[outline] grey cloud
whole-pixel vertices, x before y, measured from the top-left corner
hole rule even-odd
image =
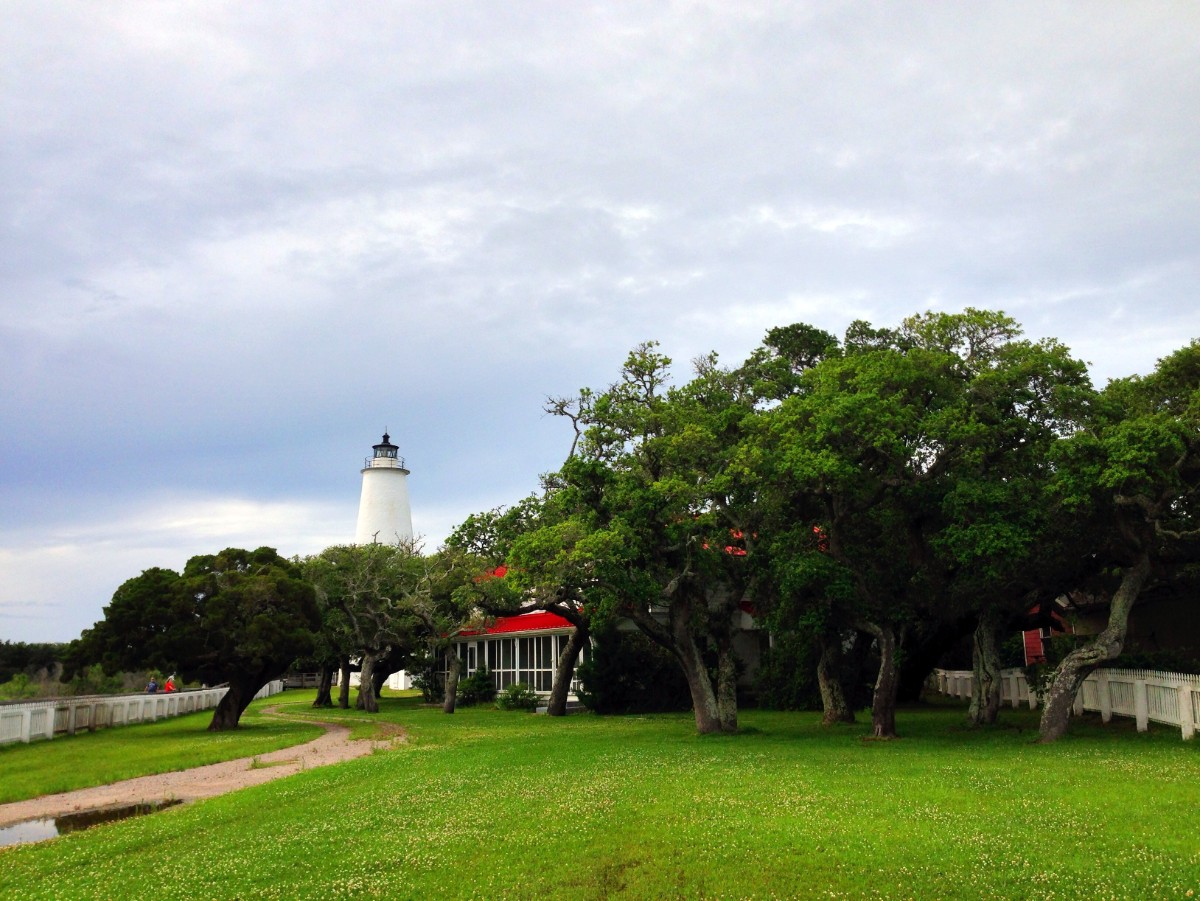
[[[0,553],[21,541],[48,548],[67,532],[166,491],[202,507],[205,497],[236,498],[269,530],[275,503],[354,514],[360,460],[387,425],[411,463],[414,514],[444,534],[456,517],[530,492],[570,443],[563,424],[541,414],[542,398],[610,381],[633,343],[659,338],[683,375],[689,358],[712,348],[734,363],[772,326],[800,317],[838,333],[855,317],[888,324],[921,308],[1006,308],[1036,337],[1056,335],[1094,364],[1097,381],[1147,368],[1200,330],[1196,304],[1200,140],[1197,11],[1189,5],[899,4],[658,3],[639,7],[457,3],[331,9],[320,4],[110,3],[101,8],[10,3],[1,40],[0,381]],[[91,621],[114,584],[36,578],[37,546],[2,602],[68,603],[63,592],[88,598]],[[141,565],[154,552],[184,558],[212,547],[156,546],[133,525],[112,539],[130,547],[117,566]]]

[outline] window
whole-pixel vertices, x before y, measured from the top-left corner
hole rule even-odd
[[[466,642],[459,645],[458,650],[467,672],[474,672],[478,662],[486,664],[499,691],[516,682],[523,682],[539,692],[547,693],[552,690],[557,661],[568,640],[568,635],[528,635],[516,637],[488,637],[479,642]],[[576,691],[579,680],[573,679],[571,690]]]

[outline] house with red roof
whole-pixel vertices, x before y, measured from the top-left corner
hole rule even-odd
[[[540,693],[547,694],[551,691],[557,662],[565,647],[572,628],[571,623],[554,613],[539,611],[515,616],[499,617],[485,628],[464,632],[455,640],[456,648],[463,665],[463,675],[467,676],[486,665],[499,691],[519,681]],[[575,696],[578,683],[577,677],[572,683],[570,695]],[[580,664],[588,656],[586,646],[581,653]]]

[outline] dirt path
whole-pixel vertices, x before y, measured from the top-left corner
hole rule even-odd
[[[342,724],[318,722],[326,731],[322,736],[308,743],[250,757],[237,759],[181,771],[139,777],[107,785],[71,791],[0,805],[0,827],[32,819],[56,817],[71,813],[173,799],[188,801],[211,797],[292,775],[303,770],[364,756],[404,740],[403,731],[398,728],[389,739],[380,741],[350,740],[350,729]],[[280,718],[312,723],[313,719],[282,716],[276,712],[277,708],[270,708],[262,712]]]

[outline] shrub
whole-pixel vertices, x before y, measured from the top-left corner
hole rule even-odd
[[[30,679],[28,674],[22,672],[16,674],[7,682],[0,684],[0,700],[18,700],[35,698],[40,696],[40,689],[37,683]]]
[[[763,652],[759,668],[753,680],[759,705],[767,709],[790,710],[808,710],[821,709],[822,703],[816,676],[816,666],[821,651],[810,633],[785,632],[776,635],[773,646]]]
[[[496,696],[496,690],[490,672],[486,666],[480,666],[475,672],[458,683],[457,692],[457,699],[460,704],[467,706],[483,702],[491,702]]]
[[[610,625],[593,633],[595,644],[588,657],[579,667],[581,687],[578,693],[581,702],[590,709],[601,714],[689,710],[691,706],[690,694],[679,664],[669,653],[639,633],[622,631]]]
[[[496,707],[503,710],[514,710],[535,711],[539,705],[541,699],[535,691],[523,682],[517,682],[509,685],[496,697]]]
[[[439,703],[444,699],[445,683],[440,670],[441,658],[423,649],[419,649],[411,655],[407,670],[412,677],[413,687],[421,691],[423,701],[428,704]]]

